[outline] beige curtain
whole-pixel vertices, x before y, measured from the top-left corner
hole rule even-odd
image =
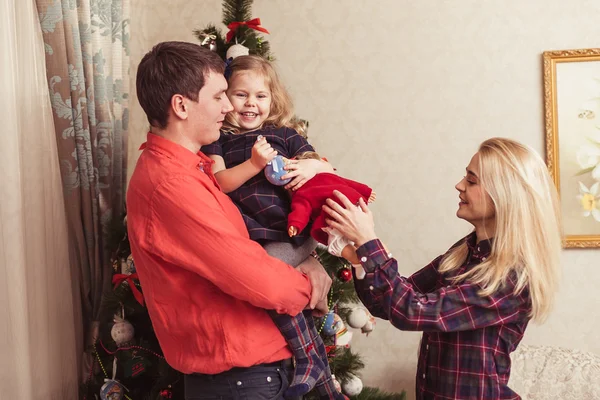
[[[80,328],[81,322],[73,308],[74,282],[70,268],[62,187],[52,115],[45,70],[44,45],[34,0],[0,0],[0,88],[2,134],[0,138],[0,305],[0,398],[25,400],[76,399],[78,380],[76,349],[76,330]]]
[[[108,243],[110,222],[114,218],[122,220],[126,171],[129,77],[129,0],[36,0],[45,49],[47,84],[49,88],[65,198],[70,248],[76,265],[80,290],[78,304],[82,311],[85,342],[85,348],[89,350],[98,331],[98,319],[103,293],[111,287],[112,273]],[[89,375],[91,360],[89,352],[83,365],[83,375]]]

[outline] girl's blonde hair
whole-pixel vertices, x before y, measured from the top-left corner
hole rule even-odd
[[[303,136],[306,137],[306,124],[302,121],[297,119],[294,114],[293,103],[289,94],[280,79],[272,64],[267,60],[261,57],[252,55],[240,56],[234,58],[227,70],[232,72],[227,80],[229,81],[238,73],[245,71],[251,71],[261,75],[265,79],[265,83],[271,92],[272,98],[270,112],[263,125],[277,128],[286,127],[294,129]],[[224,129],[233,133],[239,133],[241,129],[229,112],[225,120]]]
[[[469,271],[456,277],[456,282],[467,280],[480,285],[482,289],[481,295],[491,295],[513,275],[517,280],[515,291],[519,295],[525,288],[529,291],[532,307],[531,318],[541,323],[551,310],[560,275],[560,256],[562,245],[562,236],[559,204],[557,192],[544,161],[533,149],[513,140],[502,138],[492,138],[482,143],[479,149],[479,174],[481,185],[491,198],[495,208],[496,227],[490,256],[486,260]],[[447,253],[441,263],[439,272],[446,273],[457,270],[465,262],[468,252],[468,245],[464,242]]]

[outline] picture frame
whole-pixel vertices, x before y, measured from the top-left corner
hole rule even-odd
[[[561,200],[561,211],[566,248],[600,248],[600,48],[547,51],[543,52],[543,63],[546,148],[546,161]]]

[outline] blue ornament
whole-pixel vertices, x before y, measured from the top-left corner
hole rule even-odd
[[[323,333],[327,336],[332,336],[336,334],[336,329],[337,325],[335,317],[335,313],[333,311],[329,311],[324,318]]]
[[[290,178],[283,180],[280,178],[285,175],[288,171],[284,169],[285,163],[284,159],[281,155],[277,155],[273,160],[268,163],[264,170],[267,180],[274,185],[279,186],[286,185],[292,179]]]
[[[124,388],[118,381],[106,379],[106,383],[102,387],[100,393],[100,398],[103,400],[121,400],[124,395]]]

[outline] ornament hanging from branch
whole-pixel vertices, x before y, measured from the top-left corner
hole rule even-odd
[[[232,59],[234,59],[239,56],[244,56],[249,55],[249,49],[242,44],[237,44],[237,43],[229,47],[229,48],[226,53],[226,58],[227,60]]]
[[[352,374],[349,374],[349,378],[342,385],[342,389],[343,393],[349,396],[357,396],[362,392],[363,388],[363,383],[360,378]]]
[[[134,337],[134,328],[132,324],[118,315],[115,315],[114,320],[114,324],[111,330],[111,336],[117,345],[119,347],[132,341]]]
[[[351,268],[343,267],[338,272],[338,277],[341,281],[346,282],[350,282],[348,281],[352,280],[352,271],[349,269]]]
[[[375,318],[365,309],[361,307],[352,309],[347,318],[347,322],[350,327],[357,329],[361,329],[362,333],[368,334],[373,331],[375,323]]]
[[[207,48],[211,51],[216,51],[217,49],[217,41],[216,43],[217,36],[214,34],[210,34],[205,32],[201,32],[197,35],[201,40],[201,46]]]

